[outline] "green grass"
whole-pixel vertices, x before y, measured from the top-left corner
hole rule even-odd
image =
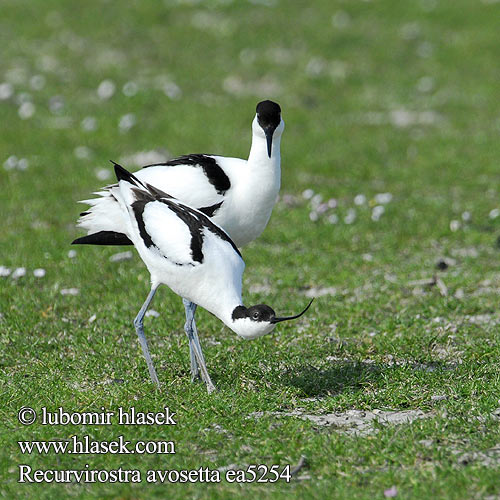
[[[498,22],[500,6],[494,2],[420,0],[416,2],[374,1],[268,2],[270,6],[245,1],[79,2],[9,0],[3,3],[0,21],[0,82],[11,82],[15,94],[0,103],[0,165],[12,155],[29,160],[28,170],[0,168],[0,266],[27,268],[24,278],[0,277],[1,400],[0,494],[5,498],[109,498],[132,499],[169,498],[384,498],[384,491],[396,485],[398,498],[498,498],[499,459],[492,450],[500,441],[498,417],[500,386],[498,324],[500,218],[489,218],[490,211],[499,207],[500,109],[498,102]],[[73,226],[81,207],[75,203],[107,182],[96,179],[96,169],[139,151],[164,148],[174,155],[203,152],[245,157],[249,150],[250,124],[257,100],[271,98],[281,103],[286,126],[282,143],[282,193],[293,197],[279,201],[267,230],[245,250],[244,302],[268,302],[282,315],[305,306],[307,288],[335,287],[337,293],[318,298],[306,316],[297,323],[281,325],[271,336],[245,343],[203,310],[196,315],[208,368],[219,391],[209,396],[202,384],[190,384],[188,348],[180,299],[163,286],[152,305],[162,316],[145,320],[145,330],[163,387],[159,392],[151,385],[131,321],[148,292],[148,273],[139,258],[116,263],[108,261],[118,248],[77,248],[77,257],[68,258],[69,244],[79,233]],[[233,464],[297,465],[302,454],[308,459],[297,480],[272,484],[17,484],[19,463],[36,469],[141,469],[215,469]],[[22,405],[75,412],[117,408],[159,411],[165,406],[176,412],[177,426],[21,426],[16,415]],[[174,440],[176,455],[21,455],[17,440],[67,439],[76,434],[98,440]],[[281,413],[300,412],[315,415],[353,410],[419,410],[428,416],[403,425],[375,425],[377,432],[359,436]],[[339,224],[309,220],[310,204],[301,195],[306,188],[338,201]],[[377,222],[370,217],[376,194],[387,192],[394,196]],[[448,288],[446,297],[435,287],[416,287],[410,282],[438,275]],[[96,89],[105,78],[116,83],[116,93],[107,101],[98,100]],[[37,109],[30,119],[21,120],[17,110],[25,92]],[[118,130],[119,119],[133,112],[137,123],[127,132]],[[87,132],[79,126],[86,116],[96,117],[98,129]],[[182,91],[172,100],[161,89],[173,81]],[[124,96],[122,86],[132,80],[139,86],[134,97]],[[455,260],[447,270],[436,271],[436,261],[444,256]],[[31,87],[33,75],[43,75],[46,84],[37,91]],[[63,110],[50,111],[53,96],[63,99]],[[88,147],[89,158],[76,158],[75,147]],[[352,207],[358,215],[352,225],[343,222]],[[78,287],[79,296],[60,295],[61,289]],[[358,207],[353,200],[364,193],[368,203]],[[44,278],[33,277],[35,267],[47,270]]]

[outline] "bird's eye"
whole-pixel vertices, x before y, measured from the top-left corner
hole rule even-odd
[[[254,312],[252,316],[254,318],[252,319],[257,319],[259,318],[259,314],[258,312]]]

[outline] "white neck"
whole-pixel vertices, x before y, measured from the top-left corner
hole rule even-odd
[[[267,169],[272,168],[279,171],[280,165],[280,148],[281,136],[284,129],[284,122],[282,121],[273,134],[271,157],[269,157],[267,150],[267,142],[264,132],[258,123],[257,118],[255,118],[252,124],[252,142],[248,160],[248,163],[252,164],[253,168],[261,166]]]
[[[280,149],[281,135],[273,136],[271,157],[268,156],[266,138],[253,132],[252,138],[252,142],[250,151],[248,161],[253,166],[260,166],[268,168],[271,166],[279,170],[281,158],[280,155]]]

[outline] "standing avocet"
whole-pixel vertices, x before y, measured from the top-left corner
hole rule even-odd
[[[225,232],[203,213],[184,204],[153,186],[140,180],[116,163],[115,170],[119,185],[110,189],[121,209],[122,226],[127,237],[131,240],[151,274],[151,291],[134,321],[135,326],[153,382],[159,385],[159,381],[151,359],[143,329],[143,317],[159,285],[166,284],[177,294],[194,304],[200,305],[216,316],[241,337],[251,339],[270,333],[278,322],[297,318],[304,314],[312,302],[298,315],[278,318],[272,308],[262,304],[246,308],[242,303],[242,276],[245,265],[240,253],[235,244]],[[209,392],[215,389],[208,373],[198,339],[194,336],[193,317],[186,322],[186,329],[194,355]]]
[[[267,225],[280,188],[280,143],[284,125],[279,104],[266,100],[257,104],[255,117],[252,123],[252,143],[248,160],[210,155],[196,154],[180,157],[162,164],[148,165],[134,174],[141,182],[148,183],[172,195],[183,203],[196,208],[208,216],[228,233],[236,245],[240,248],[257,238]],[[73,244],[119,245],[132,245],[123,217],[122,208],[114,195],[114,186],[109,186],[96,193],[100,197],[83,201],[91,206],[87,211],[82,213],[77,225],[87,230],[88,235],[75,240]],[[186,314],[186,325],[193,324],[195,341],[197,336],[194,320],[196,304],[183,298]],[[190,339],[191,368],[193,380],[199,375],[192,343]]]

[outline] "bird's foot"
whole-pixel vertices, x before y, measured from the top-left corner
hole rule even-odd
[[[207,383],[207,390],[208,394],[210,394],[215,391],[217,390],[213,383],[210,381],[211,382]]]

